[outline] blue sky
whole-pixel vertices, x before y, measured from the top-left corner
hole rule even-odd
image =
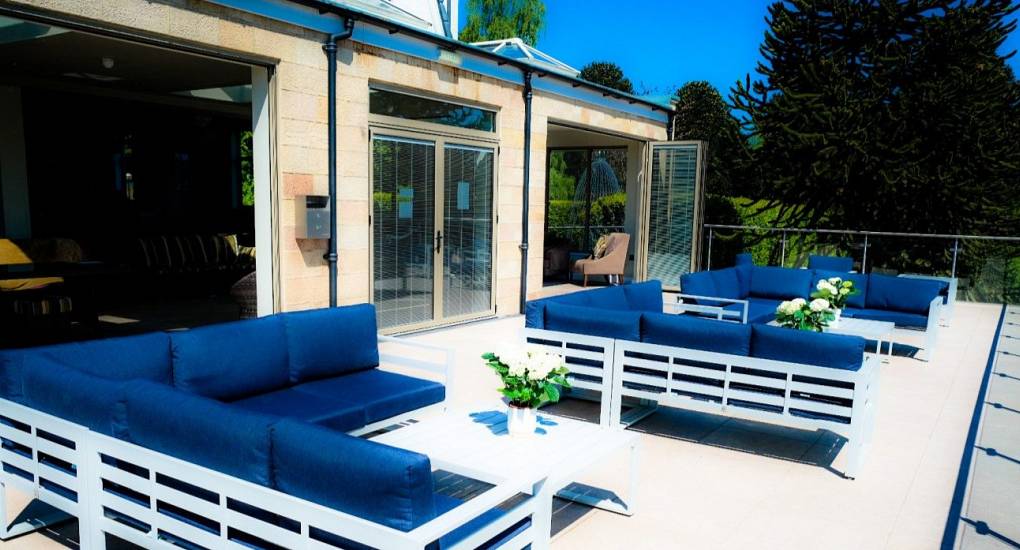
[[[764,20],[770,0],[546,0],[546,27],[539,39],[538,48],[578,69],[593,60],[610,60],[619,64],[638,90],[651,89],[659,94],[669,93],[674,87],[691,80],[708,80],[725,95],[733,82],[754,71],[759,56],[758,51],[766,26]],[[1020,50],[1020,31],[1014,33],[1003,47],[1004,51]],[[1020,74],[1019,54],[1009,61],[1015,71]],[[461,26],[466,18],[466,0],[461,0]]]

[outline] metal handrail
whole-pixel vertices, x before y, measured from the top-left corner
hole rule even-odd
[[[719,224],[703,224],[704,229],[720,229],[751,230],[775,232],[806,233],[816,233],[839,234],[869,236],[914,237],[949,239],[986,240],[1007,241],[1020,241],[1020,236],[991,236],[956,234],[937,234],[855,230],[773,227]]]

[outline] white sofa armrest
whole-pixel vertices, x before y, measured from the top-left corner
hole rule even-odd
[[[454,349],[450,348],[391,336],[378,335],[378,344],[390,344],[394,346],[404,348],[405,353],[384,352],[380,349],[380,364],[391,364],[440,376],[446,388],[448,397],[452,391],[453,379]],[[423,351],[436,355],[440,354],[444,357],[442,361],[423,359]]]
[[[720,320],[733,320],[747,324],[749,301],[742,299],[735,299],[678,293],[667,293],[675,298],[671,300],[664,297],[664,305],[672,308],[672,313],[677,314],[688,312],[696,312],[714,316]],[[740,312],[724,309],[726,307],[684,302],[688,300],[719,302],[730,304],[743,304]]]

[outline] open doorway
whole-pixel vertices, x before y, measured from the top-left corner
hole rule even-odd
[[[24,20],[0,17],[0,146],[0,318],[5,328],[0,346],[12,347],[189,327],[252,316],[265,307],[266,289],[257,289],[255,273],[270,269],[268,249],[257,252],[257,232],[269,233],[267,73],[264,68],[135,43]],[[265,233],[258,238],[260,245],[272,242]]]
[[[600,238],[604,243],[613,235],[626,235],[626,238],[610,242],[625,242],[624,250],[617,251],[614,266],[596,270],[598,274],[588,278],[590,283],[598,284],[633,277],[635,241],[638,229],[643,142],[575,127],[550,123],[547,136],[547,175],[543,278],[546,285],[585,282],[584,274],[573,269],[578,260],[605,254],[600,245]]]

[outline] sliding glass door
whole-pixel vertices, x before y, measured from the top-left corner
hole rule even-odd
[[[704,164],[704,148],[700,142],[657,142],[651,144],[647,173],[649,179],[646,216],[645,257],[645,278],[661,280],[665,288],[676,288],[681,275],[695,270],[701,219],[702,189],[701,183]]]
[[[485,315],[493,310],[492,280],[493,276],[494,177],[495,155],[494,149],[463,140],[393,131],[380,131],[372,136],[372,164],[373,200],[372,228],[373,292],[380,328],[413,328]]]

